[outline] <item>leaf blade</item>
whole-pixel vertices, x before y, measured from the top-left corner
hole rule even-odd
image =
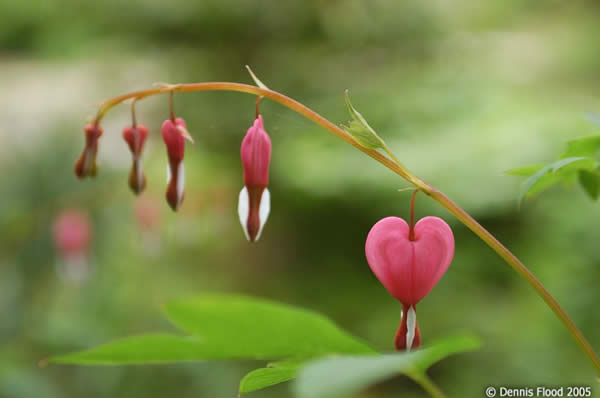
[[[594,167],[595,161],[593,158],[577,156],[579,157],[571,157],[560,159],[543,167],[525,181],[519,195],[518,202],[520,204],[528,193],[534,186],[537,183],[548,173],[555,173],[569,166],[574,171],[585,168]]]
[[[167,334],[148,334],[117,340],[88,349],[51,358],[48,362],[60,364],[101,365],[126,365],[156,363],[168,363],[186,361],[193,361],[205,359],[203,351],[208,348],[197,338],[185,337]]]
[[[580,184],[589,197],[593,200],[597,200],[599,196],[600,192],[600,175],[597,171],[581,170],[578,173],[578,180]]]
[[[268,367],[256,369],[248,373],[240,382],[239,391],[240,395],[265,388],[294,379],[305,361],[286,361],[282,362],[277,362],[269,364]]]
[[[306,310],[261,299],[244,296],[210,294],[172,301],[164,307],[168,320],[174,325],[187,333],[201,337],[215,347],[240,357],[251,359],[273,359],[295,357],[310,357],[334,353],[347,353],[362,354],[375,352],[372,348],[339,328],[327,318],[319,314]]]
[[[295,390],[299,398],[334,398],[352,395],[374,383],[382,381],[399,373],[407,375],[411,377],[422,372],[434,363],[452,354],[475,350],[481,345],[481,341],[473,336],[461,336],[442,340],[422,349],[408,353],[400,353],[359,357],[355,356],[350,356],[331,358],[315,361],[307,366],[300,372],[295,385]]]
[[[353,106],[350,100],[348,89],[345,92],[345,100],[347,107],[352,119],[349,123],[349,126],[342,125],[342,128],[349,134],[362,146],[371,149],[385,148],[385,143],[371,127],[361,113],[358,112]]]

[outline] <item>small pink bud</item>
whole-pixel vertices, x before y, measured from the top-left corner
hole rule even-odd
[[[388,217],[381,220],[374,225],[368,235],[365,249],[367,260],[373,272],[391,295],[401,302],[403,306],[402,318],[400,326],[395,339],[395,346],[399,350],[415,348],[420,346],[421,340],[420,332],[416,321],[415,305],[426,296],[438,282],[450,265],[454,254],[454,239],[451,228],[441,218],[428,216],[418,221],[414,228],[414,239],[409,239],[410,227],[403,219],[396,217]]]
[[[174,211],[178,210],[184,198],[185,173],[183,159],[184,159],[185,139],[193,141],[187,130],[185,122],[182,118],[178,118],[174,121],[166,119],[161,128],[163,139],[167,148],[168,161],[167,172],[167,183],[166,198],[168,203]]]
[[[148,132],[147,128],[143,125],[139,124],[139,125],[124,128],[122,135],[125,141],[127,142],[133,158],[133,163],[129,178],[129,185],[134,193],[139,195],[144,189],[146,185],[146,178],[143,172],[141,161],[141,155],[146,138],[147,138]]]
[[[88,250],[91,240],[92,233],[91,228],[91,223],[86,213],[76,210],[65,210],[57,216],[53,225],[53,237],[57,248],[63,256],[67,257],[80,255]]]
[[[239,194],[238,213],[247,239],[251,242],[258,240],[270,211],[270,194],[267,187],[269,180],[269,166],[271,155],[271,141],[263,126],[263,120],[260,114],[255,120],[253,126],[248,129],[241,145],[241,157],[244,174],[244,187]]]
[[[86,141],[84,149],[77,161],[74,169],[76,176],[81,179],[87,176],[96,176],[96,159],[98,148],[98,140],[103,133],[103,129],[99,125],[93,124],[87,124],[84,129],[86,137]]]

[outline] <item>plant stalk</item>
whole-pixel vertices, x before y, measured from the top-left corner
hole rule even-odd
[[[172,96],[173,92],[212,91],[230,91],[241,92],[268,98],[296,112],[332,133],[377,161],[415,186],[443,206],[482,240],[502,258],[522,277],[528,282],[567,328],[569,332],[591,362],[596,372],[600,376],[600,359],[590,344],[557,301],[544,286],[518,258],[464,210],[440,191],[426,183],[411,172],[400,162],[389,148],[385,145],[384,150],[389,157],[375,150],[364,147],[342,129],[306,106],[291,98],[275,91],[245,84],[229,82],[207,82],[172,85],[165,85],[145,90],[127,93],[108,100],[102,103],[97,113],[94,123],[99,124],[104,115],[113,107],[128,99],[140,100],[153,95],[167,93]]]

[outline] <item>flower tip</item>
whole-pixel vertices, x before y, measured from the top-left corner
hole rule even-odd
[[[249,193],[248,187],[244,186],[240,192],[238,206],[238,215],[245,235],[248,241],[252,243],[259,239],[270,212],[270,191],[266,188],[258,190],[251,188]]]

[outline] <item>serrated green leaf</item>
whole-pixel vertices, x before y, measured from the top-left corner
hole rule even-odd
[[[592,157],[596,155],[600,150],[600,135],[594,135],[590,136],[587,136],[574,139],[567,142],[567,149],[561,156],[561,158],[576,157]]]
[[[398,374],[403,374],[411,377],[422,376],[425,370],[438,361],[452,354],[474,350],[480,347],[480,340],[472,336],[462,336],[441,340],[421,349],[412,352],[369,356],[344,356],[319,360],[311,363],[302,369],[295,384],[296,393],[299,398],[332,398],[349,396],[360,391],[369,386]]]
[[[286,361],[270,363],[267,367],[254,370],[250,372],[241,380],[239,390],[240,395],[250,392],[258,390],[291,380],[296,377],[299,370],[305,363],[305,361],[293,361]]]
[[[589,169],[595,167],[596,163],[594,159],[587,157],[571,157],[569,158],[564,158],[554,162],[544,167],[528,178],[524,183],[519,195],[518,203],[520,203],[534,186],[539,183],[541,179],[547,175],[547,173],[555,173],[559,171],[577,171],[583,169]],[[558,182],[562,179],[568,177],[568,173],[565,173],[546,179],[554,184]]]
[[[385,148],[385,143],[369,125],[366,120],[352,105],[349,98],[348,89],[345,92],[345,101],[352,119],[347,126],[342,125],[342,128],[349,134],[362,146],[371,149]]]
[[[118,340],[86,350],[52,358],[49,362],[56,363],[64,363],[86,365],[114,365],[164,363],[220,358],[220,354],[209,345],[197,337],[185,337],[167,334],[147,334]]]
[[[530,176],[534,174],[544,167],[544,165],[542,164],[535,164],[533,165],[524,166],[517,168],[510,169],[504,172],[507,173],[505,174],[516,176]]]
[[[600,174],[598,171],[580,170],[578,173],[578,180],[580,184],[591,199],[597,200],[600,192]]]
[[[307,310],[256,298],[241,296],[217,295],[205,295],[197,297],[175,300],[165,306],[167,317],[174,325],[190,334],[200,336],[226,356],[232,358],[272,359],[294,357],[310,357],[333,353],[374,353],[373,349],[339,328],[324,316]]]

